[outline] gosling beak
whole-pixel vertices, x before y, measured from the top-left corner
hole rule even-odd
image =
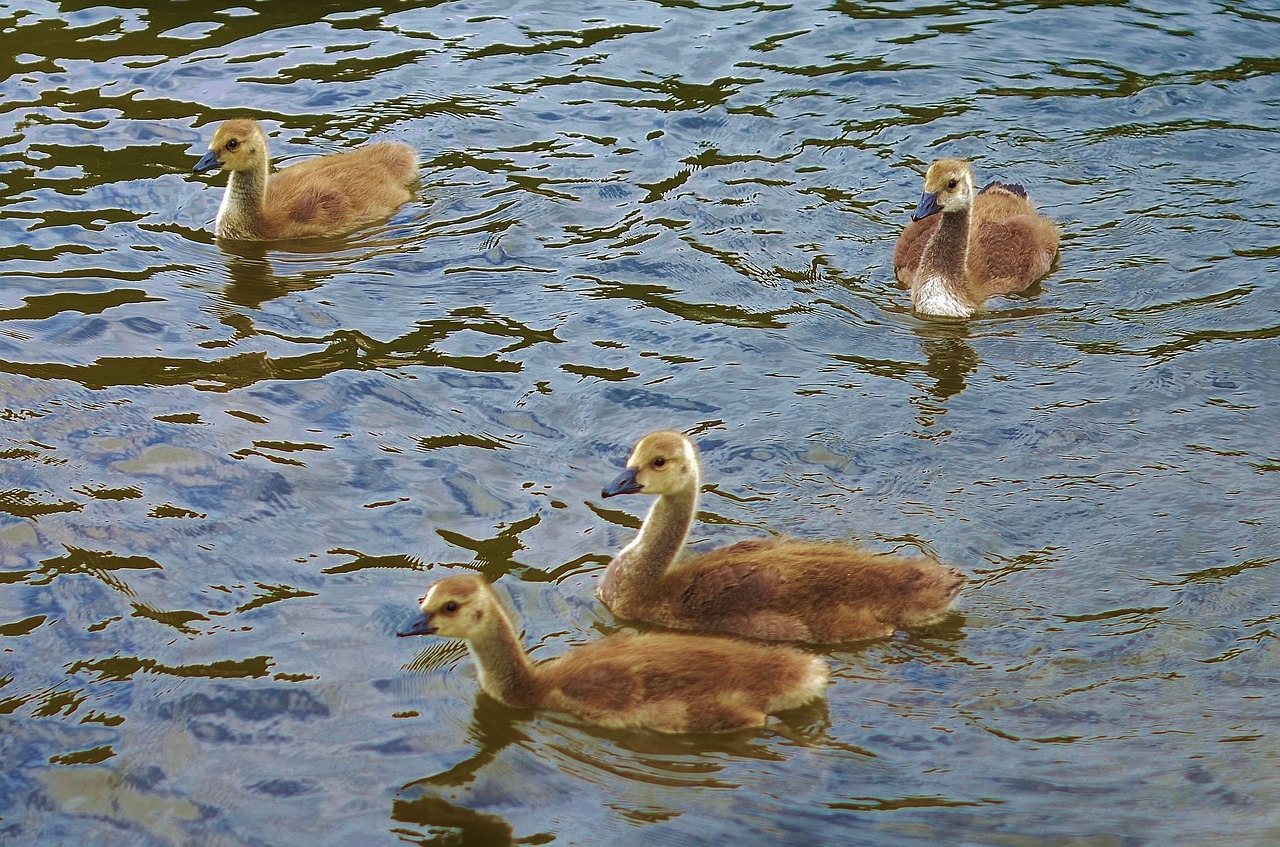
[[[397,637],[403,637],[419,635],[430,635],[436,633],[437,627],[431,623],[430,615],[426,613],[422,613],[415,619],[411,623],[407,629],[403,631],[397,632]]]
[[[638,482],[635,469],[628,468],[607,486],[602,489],[602,497],[606,498],[618,495],[640,493],[643,489],[643,485]]]
[[[219,160],[215,151],[210,150],[197,162],[193,169],[193,173],[200,173],[221,168],[223,163]]]
[[[913,221],[918,221],[923,219],[942,210],[938,200],[938,195],[936,191],[931,193],[923,193],[918,205],[911,217]]]

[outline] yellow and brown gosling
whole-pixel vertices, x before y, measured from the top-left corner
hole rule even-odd
[[[252,119],[233,119],[219,125],[206,154],[194,165],[195,174],[223,168],[230,176],[216,220],[216,234],[219,238],[258,241],[343,235],[360,227],[387,218],[412,196],[408,187],[418,176],[417,154],[405,144],[381,141],[348,151],[311,158],[271,173],[267,137],[260,124]]]
[[[976,191],[973,168],[963,159],[947,158],[934,161],[926,172],[923,194],[910,223],[896,241],[893,260],[896,278],[910,289],[913,307],[920,315],[964,319],[979,311],[990,296],[1020,292],[1048,273],[1058,251],[1059,229],[1053,221],[1037,213],[1023,186],[996,182]]]
[[[617,616],[648,621],[676,629],[728,633],[765,640],[834,643],[889,636],[897,629],[936,622],[945,616],[967,579],[960,571],[924,557],[906,557],[864,550],[844,543],[775,538],[745,541],[697,555],[682,555],[697,509],[701,486],[700,457],[693,440],[678,431],[662,430],[645,435],[633,448],[625,471],[601,492],[604,497],[640,493],[657,497],[636,538],[615,556],[606,569],[596,595]]]
[[[510,706],[568,713],[593,724],[620,729],[644,729],[666,733],[721,732],[761,727],[770,714],[799,707],[823,695],[829,674],[823,660],[792,648],[724,638],[675,633],[614,634],[574,648],[562,655],[535,664],[522,646],[510,618],[488,583],[475,574],[448,576],[433,585],[420,603],[421,615],[401,636],[432,635],[465,640],[477,667],[481,689],[490,696]]]

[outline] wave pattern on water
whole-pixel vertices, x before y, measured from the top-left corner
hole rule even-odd
[[[116,844],[511,843],[1046,844],[1271,843],[1278,839],[1275,711],[1280,440],[1275,434],[1280,303],[1272,175],[1280,165],[1280,16],[1265,2],[1204,2],[1165,12],[1118,2],[606,3],[525,2],[152,4],[137,6],[38,1],[0,10],[0,732],[0,842]],[[643,504],[599,501],[637,435],[663,425],[697,433],[708,469],[697,546],[776,532],[937,555],[973,577],[957,613],[934,628],[826,651],[836,677],[827,700],[747,737],[677,739],[600,731],[560,717],[508,709],[476,692],[472,663],[460,645],[395,639],[428,582],[453,569],[478,570],[501,587],[538,659],[628,626],[593,600],[600,568],[634,534]],[[1048,279],[962,326],[916,320],[889,267],[893,240],[919,196],[923,167],[942,154],[971,157],[980,177],[1021,181],[1064,231],[1060,260]],[[421,151],[420,195],[384,223],[346,237],[273,246],[218,243],[211,228],[226,177],[190,175],[217,121],[246,113],[263,120],[279,164],[388,137]]]

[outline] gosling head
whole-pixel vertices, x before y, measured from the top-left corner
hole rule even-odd
[[[406,630],[396,633],[401,637],[416,635],[435,635],[447,638],[469,639],[481,629],[494,610],[492,595],[482,577],[464,574],[444,578],[433,585],[420,602],[421,613]]]
[[[913,221],[917,221],[940,211],[949,212],[959,211],[970,207],[975,193],[973,169],[967,161],[953,158],[935,160],[926,171],[924,190],[920,202],[911,216]]]
[[[193,171],[197,173],[220,169],[235,171],[253,170],[261,167],[267,156],[267,143],[265,134],[258,122],[248,119],[232,119],[221,124],[215,132],[208,151],[194,166]]]
[[[697,449],[692,440],[680,432],[669,430],[661,430],[646,435],[634,447],[627,462],[626,470],[602,490],[602,497],[609,497],[624,494],[642,493],[657,496],[682,492],[699,485],[699,461]]]

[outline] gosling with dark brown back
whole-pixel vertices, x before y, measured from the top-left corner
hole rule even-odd
[[[622,617],[649,621],[676,629],[729,633],[766,640],[834,643],[889,636],[899,628],[936,622],[946,614],[967,580],[962,572],[925,557],[905,557],[869,551],[847,544],[778,538],[747,541],[681,559],[697,508],[701,485],[700,457],[692,440],[680,432],[662,429],[645,436],[635,445],[624,472],[601,492],[604,497],[640,493],[658,497],[636,538],[614,557],[605,571],[596,595],[611,611]]]
[[[1059,230],[1053,221],[1038,214],[1022,186],[995,182],[976,192],[972,166],[962,159],[940,159],[931,164],[926,174],[923,194],[910,223],[896,241],[893,264],[897,279],[910,288],[913,307],[920,315],[964,319],[981,310],[988,297],[1024,290],[1049,272],[1058,250]]]

